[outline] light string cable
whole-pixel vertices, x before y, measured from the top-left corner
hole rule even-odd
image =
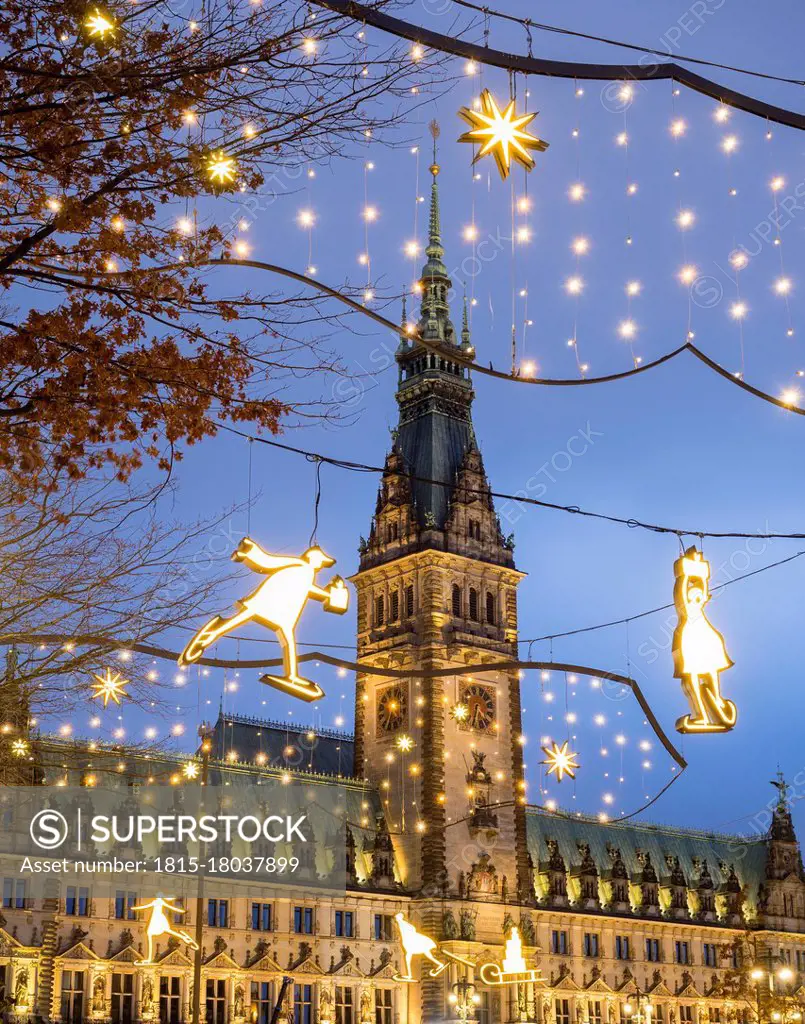
[[[805,131],[805,114],[768,103],[704,77],[674,62],[623,64],[600,64],[552,60],[486,48],[467,41],[415,25],[353,0],[313,0],[323,7],[404,39],[426,45],[430,48],[508,70],[529,74],[576,79],[615,81],[620,80],[649,81],[670,79],[711,98],[764,119]],[[711,66],[777,81],[772,75],[711,63]],[[780,78],[781,82],[802,86],[804,81],[796,79]],[[531,28],[542,27],[537,22],[529,21]]]
[[[437,355],[448,356],[454,362],[481,375],[528,385],[557,386],[572,387],[614,382],[641,374],[667,363],[684,352],[688,352],[709,368],[734,385],[771,404],[795,414],[805,416],[805,407],[796,406],[786,392],[779,398],[748,383],[723,367],[690,342],[684,344],[652,360],[632,369],[595,377],[575,378],[542,378],[535,375],[516,375],[484,365],[462,354],[461,350],[452,346],[448,348],[432,340],[422,338],[413,324],[409,333],[411,340]],[[195,270],[208,266],[228,266],[247,267],[286,277],[304,284],[340,302],[354,311],[369,317],[393,333],[395,337],[399,336],[399,327],[375,311],[356,301],[346,293],[284,266],[245,258],[236,259],[222,258],[198,259],[191,265]],[[105,278],[133,278],[148,274],[157,274],[177,269],[187,270],[191,263],[177,263],[135,270],[120,270],[104,274]],[[55,266],[46,265],[46,269],[70,281],[86,279],[86,275]],[[101,292],[105,286],[100,282],[91,286]]]

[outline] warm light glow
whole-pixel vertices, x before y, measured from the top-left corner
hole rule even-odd
[[[463,232],[464,240],[469,241],[474,241],[477,237],[477,228],[473,223],[464,227]]]
[[[626,286],[626,294],[631,297],[637,296],[640,292],[642,287],[640,281],[629,281]]]
[[[745,268],[748,264],[749,260],[748,254],[742,250],[735,250],[730,254],[729,259],[731,265],[738,270]]]
[[[89,15],[83,25],[91,38],[96,38],[104,41],[108,37],[113,36],[116,30],[116,25],[113,18],[107,13],[96,7],[93,12]]]
[[[11,745],[11,750],[14,756],[21,757],[27,755],[29,748],[28,743],[24,740],[20,738],[13,741]]]
[[[738,301],[732,304],[730,308],[730,314],[734,319],[739,320],[743,319],[747,313],[747,308],[746,303]]]
[[[589,253],[589,240],[584,237],[577,237],[572,243],[571,247],[573,252],[577,255],[583,255]]]
[[[302,47],[305,53],[309,55],[315,55],[318,49],[318,43],[316,39],[311,37],[303,39]]]
[[[621,146],[624,146],[628,144],[628,135],[625,131],[620,133],[616,137],[616,143]]]
[[[695,223],[695,214],[690,210],[681,210],[676,219],[677,225],[684,230],[689,228]]]
[[[687,265],[682,267],[679,273],[679,278],[682,283],[686,285],[692,284],[698,278],[698,269],[693,265]]]
[[[672,136],[677,137],[684,135],[687,127],[686,122],[680,118],[676,118],[671,122],[670,129]]]
[[[192,220],[187,217],[181,217],[177,223],[177,228],[179,232],[185,235],[191,235],[194,229]]]
[[[452,717],[458,722],[463,722],[467,720],[469,715],[469,706],[465,703],[456,703],[451,710]]]
[[[732,729],[737,719],[737,710],[732,702],[723,698],[720,687],[720,673],[733,665],[727,654],[722,635],[711,625],[705,613],[705,607],[711,597],[709,589],[710,564],[695,547],[691,546],[674,563],[674,601],[678,618],[673,637],[672,650],[675,677],[681,680],[683,691],[689,702],[692,713],[679,718],[676,723],[677,730],[683,733],[694,732],[724,732]]]
[[[215,187],[223,189],[233,184],[237,174],[237,163],[235,159],[226,155],[222,150],[210,154],[207,160],[207,176]]]
[[[419,244],[415,241],[410,241],[405,243],[405,254],[410,258],[415,258],[419,255],[420,249]]]
[[[411,49],[410,55],[412,60],[417,61],[421,60],[424,55],[424,48],[419,44],[414,44]]]
[[[790,388],[783,391],[781,395],[781,401],[785,404],[791,406],[798,406],[800,395],[799,391],[794,388]]]
[[[516,207],[518,212],[525,213],[529,211],[531,207],[531,203],[530,199],[526,196],[520,196],[517,200]]]
[[[196,779],[200,773],[200,767],[198,763],[190,761],[192,762],[187,762],[183,765],[182,772],[185,778],[186,779],[191,781]]]
[[[161,897],[157,897],[145,904],[132,906],[132,911],[139,912],[151,910],[146,927],[147,955],[144,960],[138,962],[143,964],[152,963],[155,950],[154,940],[162,936],[171,936],[178,939],[193,950],[198,950],[199,946],[188,933],[173,926],[166,911],[173,915],[182,915],[186,913],[186,909]]]
[[[729,120],[731,112],[729,107],[722,104],[716,108],[713,116],[717,122],[724,123]]]
[[[790,293],[791,287],[791,280],[786,277],[781,277],[774,282],[774,289],[777,294],[784,296]]]
[[[363,211],[363,215],[364,219],[368,222],[372,222],[376,220],[378,215],[377,209],[373,206],[366,206]]]
[[[324,588],[315,583],[318,570],[334,565],[336,561],[317,546],[311,546],[300,556],[270,554],[247,536],[240,542],[232,558],[265,578],[254,591],[238,603],[238,612],[226,619],[216,615],[193,637],[179,657],[178,664],[182,666],[198,661],[206,649],[223,636],[253,620],[275,632],[282,651],[284,676],[267,674],[260,677],[261,681],[306,701],[318,700],[324,693],[321,686],[300,676],[294,631],[304,608],[310,598],[321,601],[325,611],[342,614],[348,610],[349,592],[341,576],[334,576]]]
[[[634,93],[632,86],[628,84],[624,83],[618,91],[618,97],[621,101],[626,102],[630,101],[633,97]]]
[[[101,699],[104,707],[108,706],[110,700],[117,705],[121,705],[121,699],[129,696],[124,688],[128,685],[128,680],[122,678],[121,674],[106,668],[103,675],[93,673],[96,682],[90,684],[94,691],[91,697]]]
[[[584,199],[586,194],[585,186],[581,183],[575,183],[570,186],[568,192],[569,198],[573,201],[580,201]]]
[[[557,781],[561,782],[566,773],[570,779],[575,779],[575,773],[579,766],[577,759],[578,755],[570,751],[568,741],[563,742],[561,748],[555,741],[549,746],[543,746],[542,749],[547,757],[541,763],[547,766],[546,776],[556,773]]]
[[[634,321],[630,320],[625,320],[620,323],[618,328],[620,336],[626,340],[630,340],[634,338],[636,334],[636,325]]]
[[[298,212],[297,217],[298,223],[305,228],[311,228],[315,223],[315,216],[312,210],[308,209],[303,209]]]
[[[577,295],[581,293],[584,286],[582,278],[578,276],[572,276],[565,281],[565,288],[569,295]]]
[[[243,258],[247,257],[251,250],[251,246],[244,240],[240,239],[235,241],[233,246],[233,250],[236,256]]]
[[[393,915],[398,928],[405,966],[405,974],[395,974],[393,980],[400,982],[416,983],[412,973],[413,957],[425,955],[430,964],[435,964],[440,973],[447,968],[447,964],[436,957],[435,952],[438,948],[438,944],[431,938],[417,931],[414,925],[407,920],[401,911]],[[454,954],[447,954],[440,950],[447,958],[469,966],[473,965]]]
[[[504,180],[508,175],[513,160],[530,171],[536,163],[528,150],[544,152],[549,144],[525,130],[537,114],[515,115],[515,101],[511,100],[502,112],[489,90],[483,89],[479,111],[464,107],[458,113],[470,125],[470,130],[459,137],[459,141],[471,143],[480,147],[472,163],[491,153],[496,162],[500,175]]]
[[[411,751],[415,745],[413,738],[406,734],[398,736],[396,743],[397,749],[401,752],[406,753]]]
[[[728,135],[723,138],[721,145],[723,151],[728,154],[733,152],[737,149],[738,143],[738,138],[734,135]]]
[[[516,237],[518,242],[525,243],[529,242],[531,237],[530,230],[527,226],[521,226],[517,228]]]
[[[775,176],[770,183],[770,187],[773,192],[779,191],[783,189],[785,185],[785,179],[781,176]]]

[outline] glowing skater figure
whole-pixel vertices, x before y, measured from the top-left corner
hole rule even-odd
[[[324,589],[316,585],[314,579],[319,569],[336,563],[317,546],[311,547],[299,557],[269,554],[250,538],[244,538],[232,556],[233,560],[243,562],[255,571],[268,577],[251,595],[235,603],[238,611],[232,618],[213,617],[192,639],[179,657],[179,666],[190,664],[201,658],[205,650],[224,635],[249,622],[255,621],[276,632],[282,650],[284,676],[263,675],[260,680],[309,702],[321,698],[325,693],[317,684],[300,676],[294,630],[309,598],[322,601],[325,610],[340,614],[347,610],[349,593],[342,578],[336,575]]]
[[[415,982],[412,972],[412,961],[414,956],[422,955],[436,966],[429,972],[431,977],[437,977],[448,967],[448,963],[440,960],[432,953],[438,944],[427,936],[419,933],[413,924],[406,920],[401,911],[394,915],[400,935],[400,940],[403,950],[406,971],[405,975],[395,975],[394,980],[402,982]],[[442,954],[448,958],[468,966],[473,966],[472,962],[463,959],[454,954],[441,950]]]
[[[675,579],[674,598],[679,620],[673,638],[674,677],[681,679],[682,688],[690,703],[693,714],[680,717],[675,725],[679,732],[722,732],[731,730],[737,721],[737,710],[734,703],[722,697],[720,685],[720,672],[731,667],[733,663],[727,654],[723,637],[708,621],[704,609],[711,597],[708,585],[710,565],[695,547],[691,547],[674,563]]]
[[[153,944],[155,939],[164,935],[169,935],[177,938],[186,944],[191,950],[198,950],[198,945],[188,933],[182,930],[175,930],[168,920],[165,911],[181,914],[187,913],[185,909],[161,897],[157,897],[147,904],[132,907],[132,911],[141,911],[152,910],[146,927],[147,949],[147,959],[136,962],[140,964],[153,963]]]

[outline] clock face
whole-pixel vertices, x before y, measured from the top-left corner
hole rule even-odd
[[[468,714],[463,724],[465,728],[469,728],[479,731],[486,732],[492,729],[496,719],[496,698],[494,688],[478,684],[471,684],[464,688],[461,695],[461,702],[467,706]]]
[[[404,726],[407,720],[407,691],[403,686],[395,685],[386,688],[379,692],[377,702],[377,720],[378,734],[394,732]]]

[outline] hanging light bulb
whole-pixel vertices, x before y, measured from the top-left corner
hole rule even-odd
[[[742,320],[746,315],[748,310],[746,303],[739,301],[732,304],[730,308],[730,314],[734,320]]]
[[[577,255],[584,255],[588,253],[589,249],[589,240],[584,237],[577,237],[572,243],[571,247],[573,252]]]
[[[777,192],[784,188],[785,184],[785,179],[781,176],[775,176],[770,182],[770,187],[773,192]]]
[[[633,297],[639,294],[641,290],[641,283],[638,281],[629,281],[626,286],[626,292],[629,297]]]
[[[738,138],[734,135],[728,135],[723,138],[721,145],[722,150],[726,153],[729,154],[735,151],[738,146]]]
[[[574,183],[569,187],[568,194],[570,199],[577,202],[584,199],[586,192],[584,185],[581,183]]]
[[[775,280],[774,287],[776,294],[783,296],[788,295],[791,289],[791,280],[785,276]]]
[[[569,295],[577,295],[582,292],[584,285],[582,278],[578,276],[572,276],[565,281],[565,288]]]
[[[677,225],[684,230],[692,227],[695,221],[695,216],[692,210],[686,209],[680,211],[676,219]]]
[[[684,135],[687,127],[686,122],[681,118],[676,118],[671,122],[670,129],[672,136],[677,137]]]
[[[636,334],[636,323],[632,320],[625,320],[620,323],[618,328],[620,336],[626,340],[630,340],[634,338]]]
[[[679,278],[682,283],[686,285],[692,284],[698,278],[698,269],[693,265],[684,265],[679,272]]]
[[[731,112],[729,107],[721,103],[716,109],[713,116],[716,121],[720,123],[725,123],[729,120]]]

